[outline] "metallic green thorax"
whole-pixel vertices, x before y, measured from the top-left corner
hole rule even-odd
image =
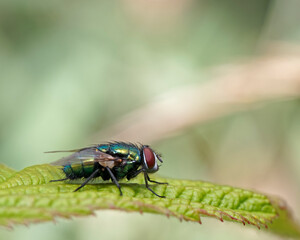
[[[126,164],[122,166],[113,168],[115,169],[117,179],[121,179],[123,178],[129,173],[133,171],[136,171],[137,169],[141,164],[141,155],[140,150],[136,145],[124,143],[121,143],[117,142],[119,143],[106,144],[100,145],[96,148],[100,151],[109,154],[113,156],[117,156],[121,158],[126,160]]]
[[[120,143],[114,143],[112,144],[106,144],[100,145],[96,148],[99,150],[105,153],[107,153],[111,155],[118,156],[126,159],[129,161],[137,162],[141,161],[140,151],[138,147],[132,144]]]

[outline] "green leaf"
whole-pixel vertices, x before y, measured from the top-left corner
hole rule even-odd
[[[11,176],[15,173],[15,170],[12,169],[7,167],[7,166],[0,164],[0,183],[1,183],[5,181]]]
[[[155,178],[155,181],[168,182],[168,185],[152,185],[153,190],[166,198],[157,197],[145,188],[143,177],[138,177],[128,182],[121,181],[123,196],[119,196],[119,190],[115,185],[98,180],[94,181],[77,192],[72,191],[78,186],[71,182],[49,182],[50,180],[64,178],[62,170],[55,166],[45,164],[32,166],[17,172],[0,164],[0,225],[11,227],[15,224],[27,224],[35,222],[48,221],[52,220],[56,217],[68,217],[82,215],[89,215],[98,209],[112,209],[162,214],[176,217],[181,220],[192,221],[201,223],[201,218],[206,216],[216,218],[222,221],[230,221],[237,222],[247,225],[253,225],[260,229],[262,227],[278,234],[294,237],[300,237],[299,227],[293,220],[281,200],[251,191],[199,181],[180,180],[161,178]]]

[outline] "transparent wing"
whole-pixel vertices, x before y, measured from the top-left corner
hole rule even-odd
[[[82,163],[86,161],[92,161],[97,162],[101,165],[105,167],[107,166],[111,168],[122,163],[123,160],[102,152],[97,149],[98,148],[86,148],[74,150],[62,151],[54,151],[48,152],[46,153],[65,152],[74,152],[70,155],[62,158],[56,161],[51,163],[51,165],[62,166],[73,164]]]
[[[97,148],[96,147],[100,144],[91,144],[90,147],[81,148],[79,149],[63,150],[47,151],[43,153],[55,153],[70,152],[77,152],[90,149],[91,150],[97,150]]]

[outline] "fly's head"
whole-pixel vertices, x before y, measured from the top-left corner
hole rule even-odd
[[[157,171],[158,171],[159,168],[158,161],[163,162],[159,155],[152,150],[149,146],[143,144],[141,153],[142,151],[143,166],[143,170],[148,173],[153,173]]]

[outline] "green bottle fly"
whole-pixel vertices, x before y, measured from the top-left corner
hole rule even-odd
[[[157,194],[149,187],[148,181],[160,184],[168,184],[154,181],[149,178],[148,173],[153,173],[159,170],[158,162],[163,162],[160,156],[153,151],[148,145],[136,145],[131,143],[117,142],[112,142],[114,143],[103,144],[75,150],[65,151],[74,153],[51,164],[62,166],[62,170],[66,175],[65,179],[51,180],[51,182],[77,179],[84,178],[85,180],[75,191],[79,190],[87,184],[91,179],[100,177],[104,180],[110,180],[116,184],[122,196],[122,192],[118,180],[122,179],[126,177],[128,180],[135,177],[140,173],[144,173],[145,184],[147,189],[148,189],[154,194],[159,197],[164,197]]]

